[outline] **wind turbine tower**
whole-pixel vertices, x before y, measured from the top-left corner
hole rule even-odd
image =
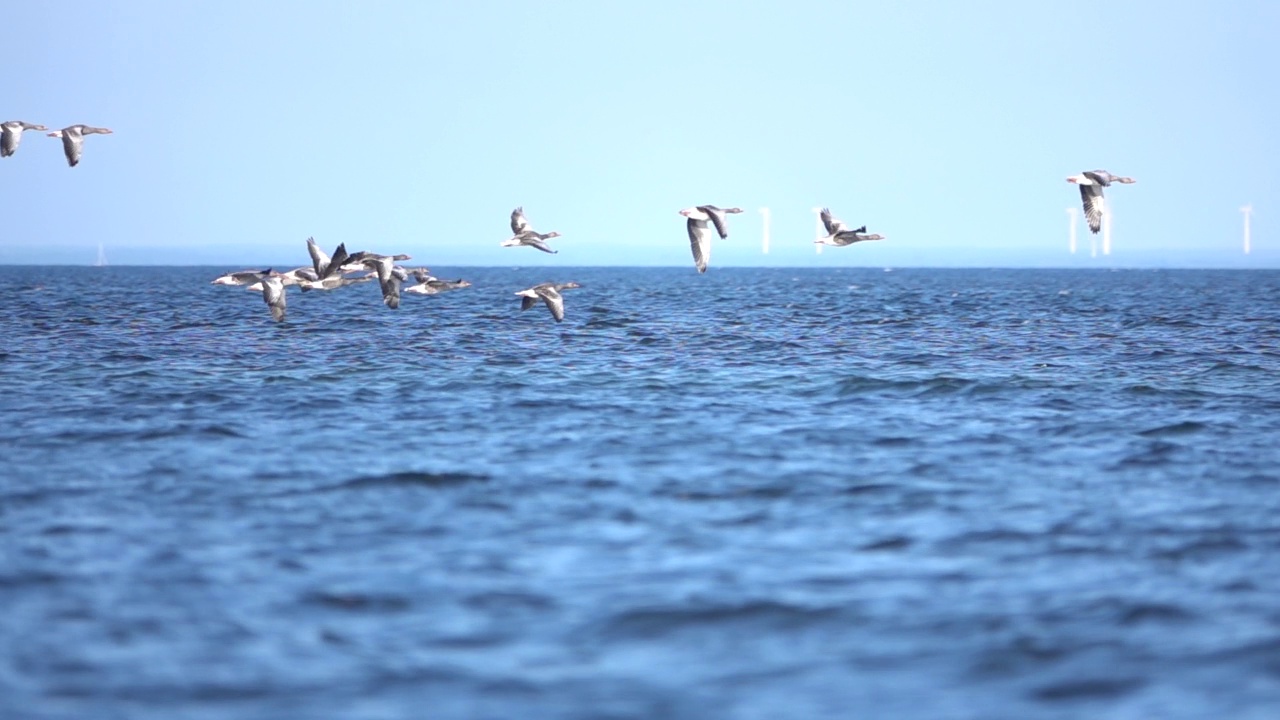
[[[811,209],[815,216],[815,240],[819,240],[823,237],[824,229],[820,214],[823,208],[819,207],[816,207]],[[822,252],[823,244],[819,243],[815,243],[816,253],[821,254]]]
[[[1108,257],[1111,253],[1111,245],[1112,213],[1110,208],[1110,204],[1104,202],[1103,223],[1102,232],[1103,230],[1103,255]]]
[[[770,211],[768,207],[763,207],[758,209],[762,217],[763,230],[762,249],[762,254],[769,254],[770,234]]]
[[[1077,228],[1078,210],[1074,207],[1070,207],[1066,209],[1069,218],[1069,250],[1072,255],[1076,254],[1077,250]]]
[[[1245,255],[1251,254],[1251,242],[1250,225],[1252,210],[1251,204],[1239,208],[1244,217],[1243,226],[1243,251]]]

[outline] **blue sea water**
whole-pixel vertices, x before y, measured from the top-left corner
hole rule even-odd
[[[0,376],[0,718],[120,718],[1280,718],[1280,271],[713,269],[701,277],[690,268],[436,269],[473,287],[384,309],[375,284],[290,296],[286,322],[273,322],[259,294],[208,284],[223,268],[1,268]],[[545,280],[578,281],[560,325],[540,305],[522,314],[514,291]]]

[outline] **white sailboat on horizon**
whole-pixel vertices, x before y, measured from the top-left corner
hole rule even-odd
[[[108,265],[106,258],[103,244],[99,242],[98,248],[98,252],[96,260],[94,264],[95,267],[104,267]]]

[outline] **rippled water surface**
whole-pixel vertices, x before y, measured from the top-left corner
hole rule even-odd
[[[1280,273],[1267,271],[816,270],[691,268],[466,269],[436,273],[470,279],[473,287],[384,309],[374,284],[290,296],[287,321],[274,324],[259,294],[207,284],[222,268],[0,268],[0,379],[0,718],[1148,718],[1280,718]],[[578,280],[560,325],[540,306],[522,314],[514,291],[545,280]]]

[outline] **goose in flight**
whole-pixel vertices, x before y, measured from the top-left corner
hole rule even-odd
[[[313,290],[321,290],[328,291],[354,284],[372,281],[377,275],[376,271],[368,271],[365,275],[354,277],[349,277],[339,274],[332,275],[316,280],[305,280],[298,283],[300,290],[306,292]],[[361,265],[361,269],[368,269]]]
[[[308,237],[307,242],[307,248],[312,260],[312,266],[316,275],[315,280],[322,280],[333,275],[340,275],[342,267],[349,257],[345,247],[345,243],[340,244],[335,250],[332,259],[318,246],[313,237]]]
[[[743,212],[740,208],[732,208],[722,209],[713,205],[703,205],[680,210],[679,214],[687,218],[687,228],[695,265],[699,273],[705,273],[709,262],[712,236],[708,221],[713,224],[721,239],[728,238],[726,214],[735,214]]]
[[[274,320],[278,322],[283,321],[285,316],[287,296],[281,274],[273,271],[263,277],[261,282],[263,299],[268,306]]]
[[[815,243],[836,246],[846,246],[857,242],[883,240],[884,236],[877,234],[866,234],[866,225],[856,229],[851,229],[843,222],[835,218],[827,207],[821,210],[820,217],[828,235],[814,241]]]
[[[78,164],[81,156],[84,136],[91,134],[112,134],[113,130],[77,124],[47,134],[51,137],[62,138],[64,150],[69,166],[74,167]]]
[[[277,275],[282,285],[286,287],[293,285],[301,285],[321,280],[311,266],[302,266],[288,271],[284,273],[272,273]],[[259,292],[263,290],[263,286],[261,282],[257,282],[246,287],[246,291]]]
[[[258,282],[265,276],[271,273],[273,269],[269,268],[265,270],[248,270],[229,272],[214,279],[211,283],[216,285],[237,286],[243,285],[250,286]]]
[[[1093,170],[1065,178],[1068,182],[1078,184],[1080,191],[1084,209],[1090,231],[1094,234],[1099,233],[1105,208],[1103,188],[1110,186],[1114,182],[1124,184],[1132,184],[1136,182],[1133,178],[1116,176],[1104,170]]]
[[[541,299],[546,305],[556,322],[561,322],[564,317],[564,302],[560,291],[582,287],[577,282],[558,283],[546,282],[515,293],[518,296],[522,296],[521,311],[528,310],[536,304],[537,300]]]
[[[358,260],[366,267],[375,271],[381,288],[384,304],[391,309],[398,309],[400,302],[400,288],[404,270],[399,273],[395,272],[395,262],[411,259],[410,255],[400,254],[390,256],[361,251],[350,256],[349,260],[353,261]]]
[[[48,130],[45,126],[16,120],[0,123],[0,157],[10,157],[16,152],[24,130],[41,131]]]
[[[562,236],[556,230],[549,233],[539,233],[533,230],[526,219],[522,207],[517,207],[511,214],[511,228],[514,236],[500,243],[502,247],[530,246],[547,253],[554,254],[559,252],[550,248],[545,241],[549,239]]]
[[[404,288],[404,293],[426,295],[434,295],[458,289],[469,287],[471,283],[462,279],[451,281],[442,280],[432,277],[428,277],[417,284]]]

